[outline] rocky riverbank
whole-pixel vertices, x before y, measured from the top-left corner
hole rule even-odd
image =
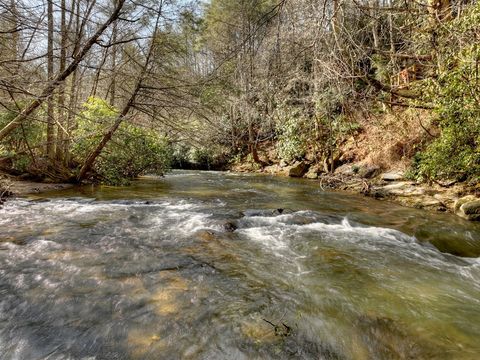
[[[250,164],[242,164],[233,168],[232,171],[245,172],[256,172],[276,175],[307,178],[318,182],[323,189],[338,190],[361,194],[378,199],[391,201],[409,207],[442,212],[451,212],[468,220],[480,221],[480,183],[470,183],[451,181],[432,183],[422,183],[408,180],[403,171],[395,170],[386,172],[377,167],[357,164],[346,164],[339,167],[332,173],[328,173],[324,167],[302,161],[298,161],[291,164],[281,163],[260,168]]]

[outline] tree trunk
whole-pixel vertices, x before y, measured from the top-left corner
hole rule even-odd
[[[115,106],[116,88],[116,67],[117,53],[117,49],[116,45],[114,45],[112,49],[112,78],[110,88],[110,105],[114,107]],[[114,44],[116,43],[117,39],[117,24],[115,23],[113,24],[112,33],[112,43]]]
[[[121,10],[126,0],[118,0],[118,4],[114,11],[107,21],[103,24],[99,28],[92,37],[90,37],[83,47],[78,52],[73,61],[65,70],[57,75],[54,80],[49,83],[38,97],[34,100],[19,114],[8,124],[0,131],[0,141],[2,140],[22,123],[28,119],[30,115],[50,97],[53,93],[66,78],[75,71],[80,63],[108,26],[118,18]]]
[[[116,119],[114,123],[104,135],[102,139],[95,149],[89,155],[81,168],[77,177],[77,181],[80,182],[85,179],[88,173],[94,165],[95,161],[107,144],[112,138],[114,134],[119,127],[134,104],[139,91],[145,78],[150,61],[154,51],[156,38],[158,30],[161,11],[163,5],[163,1],[160,1],[159,9],[154,30],[150,42],[149,49],[142,68],[139,75],[134,89],[128,101]]]
[[[370,13],[372,24],[372,33],[374,45],[373,45],[375,50],[377,51],[380,47],[379,41],[378,26],[378,21],[376,11],[377,7],[378,9],[378,4],[377,0],[372,0],[371,3],[371,8]]]
[[[47,137],[46,152],[47,156],[51,161],[55,159],[55,127],[54,104],[53,96],[54,90],[47,97]],[[53,79],[54,66],[53,41],[53,25],[53,0],[47,0],[48,33],[47,48],[48,46],[47,65],[47,71],[48,83]]]
[[[66,128],[65,105],[65,82],[61,82],[63,83],[59,86],[58,103],[58,116],[59,114],[58,121],[59,124],[57,132],[57,145],[56,154],[57,158],[61,163],[64,159],[64,140],[69,136]],[[60,51],[59,72],[65,72],[66,62],[67,32],[66,25],[66,4],[65,0],[61,0],[61,40]]]

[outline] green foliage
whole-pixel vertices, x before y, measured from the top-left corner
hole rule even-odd
[[[5,148],[9,150],[20,151],[26,148],[28,142],[29,145],[33,146],[39,143],[42,139],[42,133],[43,129],[41,125],[37,122],[32,121],[30,122],[25,122],[19,127],[12,131],[3,142],[5,146]],[[2,128],[12,121],[17,115],[20,110],[16,111],[4,111],[0,112],[0,128]]]
[[[122,185],[127,183],[132,179],[138,176],[146,173],[163,174],[169,169],[171,161],[171,150],[167,137],[159,136],[154,130],[148,130],[129,124],[122,124],[115,138],[107,147],[96,162],[95,167],[96,172],[101,176],[103,182],[115,185]]]
[[[95,163],[94,170],[103,183],[114,185],[125,185],[132,179],[144,173],[162,174],[170,168],[172,150],[167,138],[160,135],[154,130],[148,130],[138,126],[124,122],[117,131]],[[85,159],[89,153],[98,143],[105,132],[117,115],[118,111],[102,99],[90,97],[84,105],[84,109],[80,114],[78,121],[79,125],[75,133],[76,138],[73,153],[77,160],[81,161]]]
[[[203,166],[204,164],[209,169],[210,165],[213,161],[214,156],[214,152],[212,148],[202,147],[191,147],[188,153],[188,159],[191,163],[198,164]]]
[[[226,163],[225,150],[222,146],[212,144],[208,146],[191,146],[184,144],[178,144],[174,147],[172,164],[175,168],[188,169],[202,169],[206,170],[215,169],[222,169]]]
[[[434,104],[438,117],[438,123],[441,130],[440,136],[427,147],[425,151],[419,154],[413,164],[412,171],[415,177],[424,179],[445,178],[468,178],[480,175],[480,85],[479,77],[480,57],[480,48],[479,43],[465,40],[475,38],[480,38],[478,23],[480,19],[480,4],[476,4],[466,15],[448,24],[441,35],[440,42],[447,45],[439,55],[440,67],[437,78],[424,83],[424,92],[429,100]],[[452,41],[451,34],[455,29],[458,41]]]
[[[98,144],[106,130],[112,123],[118,114],[118,110],[108,104],[105,100],[95,97],[89,97],[82,107],[82,111],[77,115],[77,128],[73,134],[75,138],[72,151],[73,155],[80,160],[85,159],[93,148]]]
[[[304,156],[307,148],[307,133],[305,130],[306,122],[304,118],[300,116],[296,111],[288,110],[279,110],[278,113],[280,121],[277,124],[277,146],[279,157],[287,161],[291,161]]]
[[[44,128],[40,123],[32,121],[24,123],[13,131],[3,140],[3,144],[0,148],[0,157],[7,157],[12,159],[13,165],[13,169],[19,172],[23,172],[27,170],[31,163],[31,151],[41,145]],[[2,128],[12,121],[17,116],[17,111],[4,111],[0,113],[0,129]]]
[[[316,106],[318,135],[318,139],[321,143],[324,154],[330,154],[335,151],[341,141],[348,136],[360,129],[360,125],[350,119],[344,114],[344,110],[347,106],[348,90],[344,89],[337,89],[331,88],[319,94],[316,100]]]

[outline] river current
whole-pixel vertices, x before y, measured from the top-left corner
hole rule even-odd
[[[241,175],[211,172],[175,171],[164,178],[146,177],[125,188],[89,186],[8,201],[0,211],[0,359],[294,359],[480,359],[480,225],[467,222],[452,215],[428,213],[358,196],[322,191],[315,182],[255,175]]]

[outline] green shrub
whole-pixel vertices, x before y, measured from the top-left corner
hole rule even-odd
[[[304,156],[307,148],[307,139],[308,135],[306,129],[306,120],[296,112],[292,110],[284,109],[278,112],[279,118],[280,119],[277,123],[277,149],[279,157],[287,161],[291,161]]]
[[[415,160],[412,171],[416,177],[425,179],[446,178],[453,178],[462,179],[480,176],[480,82],[478,76],[480,61],[480,43],[468,39],[478,39],[480,35],[478,24],[480,17],[480,3],[472,7],[466,15],[449,23],[440,35],[440,43],[445,45],[438,56],[440,65],[437,78],[424,83],[424,92],[428,100],[434,104],[441,133]],[[454,38],[450,37],[454,29],[458,35]]]
[[[128,184],[131,179],[146,173],[163,174],[170,168],[172,157],[172,150],[167,138],[160,135],[154,130],[148,130],[138,126],[123,122],[112,139],[107,145],[94,164],[94,171],[103,183],[114,185],[121,185]],[[79,126],[75,132],[76,140],[73,149],[74,156],[81,162],[98,143],[104,132],[110,126],[118,111],[101,99],[95,98],[89,98],[78,120]]]

